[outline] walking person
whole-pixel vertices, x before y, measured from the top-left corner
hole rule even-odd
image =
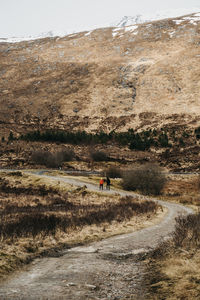
[[[99,184],[99,189],[102,190],[103,190],[104,179],[102,178],[101,177]]]
[[[110,190],[110,186],[111,184],[110,179],[107,175],[106,182],[106,189],[109,190]]]

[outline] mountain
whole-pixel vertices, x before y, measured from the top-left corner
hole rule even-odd
[[[129,26],[135,24],[139,24],[144,23],[149,21],[149,20],[145,18],[141,15],[137,15],[135,16],[124,16],[120,21],[115,24],[112,25],[115,27],[122,27]]]
[[[188,163],[193,160],[189,158],[192,146],[197,156],[196,162],[200,161],[198,155],[199,151],[198,140],[194,140],[194,129],[198,136],[200,124],[200,74],[199,70],[200,62],[200,13],[194,13],[186,16],[155,21],[123,27],[111,27],[76,33],[61,37],[49,37],[16,43],[0,42],[0,138],[7,137],[11,131],[16,136],[33,130],[60,129],[73,131],[80,130],[85,130],[89,132],[106,131],[125,131],[131,128],[138,132],[152,129],[159,130],[167,128],[176,141],[180,141],[190,133],[191,139],[182,141],[189,146],[174,154],[175,161],[180,151]]]
[[[140,24],[168,18],[175,18],[180,16],[187,15],[194,13],[200,12],[200,7],[193,7],[195,8],[187,9],[172,9],[170,10],[157,12],[151,15],[143,14],[138,14],[131,16],[125,16],[120,20],[118,20],[112,23],[105,24],[101,26],[93,25],[88,25],[87,28],[80,27],[79,31],[72,29],[70,30],[68,29],[60,31],[58,30],[52,29],[47,32],[43,32],[33,36],[9,37],[10,38],[4,37],[0,37],[0,42],[14,43],[24,41],[35,40],[50,37],[63,37],[67,35],[72,34],[83,31],[92,30],[98,29],[98,28],[102,27],[106,28],[107,27],[124,27],[136,24]]]
[[[200,12],[200,6],[199,8],[183,9],[173,9],[165,11],[156,12],[156,13],[150,15],[144,14],[137,14],[133,16],[125,16],[119,21],[114,22],[116,23],[112,23],[112,26],[115,27],[123,27],[132,25],[136,24],[140,24],[148,22],[156,21],[169,18],[175,18],[186,15],[189,15],[193,13],[197,13]]]
[[[66,36],[67,34],[67,32],[48,31],[35,36],[16,37],[4,38],[0,38],[0,43],[17,43],[25,41],[29,41],[41,39],[45,38],[49,38],[59,36]]]
[[[199,110],[199,95],[200,91],[199,80],[199,46],[200,14],[196,13],[187,16],[122,27],[102,28],[86,32],[82,32],[61,37],[53,37],[15,43],[0,43],[0,90],[1,94],[0,101],[1,108],[0,119],[2,126],[8,123],[17,130],[22,127],[27,130],[35,126],[47,128],[54,127],[93,130],[123,130],[130,127],[140,128],[151,126],[159,126],[164,123],[170,123],[179,122],[184,124],[186,120],[198,120]]]
[[[0,52],[1,75],[0,79],[1,89],[1,110],[0,114],[1,120],[7,119],[7,111],[4,118],[4,110],[8,109],[13,122],[25,120],[31,120],[31,124],[36,120],[41,124],[51,126],[57,120],[57,126],[65,127],[68,119],[85,120],[88,129],[103,127],[110,129],[120,126],[108,120],[124,119],[128,126],[137,126],[141,123],[137,117],[133,117],[147,112],[152,115],[161,114],[168,115],[176,113],[191,113],[191,118],[199,109],[198,99],[199,89],[198,81],[199,39],[200,13],[182,17],[123,27],[97,29],[91,31],[68,35],[64,37],[54,37],[16,43],[0,43]]]

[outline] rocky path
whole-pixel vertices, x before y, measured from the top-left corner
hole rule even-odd
[[[15,274],[5,282],[0,284],[0,299],[55,299],[84,300],[88,299],[93,300],[97,299],[106,300],[110,299],[114,300],[121,299],[146,299],[144,289],[142,283],[144,268],[144,263],[139,258],[149,250],[153,248],[162,240],[168,237],[174,228],[175,218],[178,214],[183,214],[192,213],[191,209],[184,207],[180,205],[156,200],[168,209],[166,217],[158,224],[145,229],[128,234],[117,236],[85,246],[73,248],[66,250],[56,257],[50,257],[37,259],[22,271]],[[95,185],[87,183],[70,178],[52,177],[50,179],[61,180],[80,186],[87,185],[88,189],[95,190],[99,189]],[[121,195],[131,194],[121,191]],[[114,190],[109,193],[117,192]]]

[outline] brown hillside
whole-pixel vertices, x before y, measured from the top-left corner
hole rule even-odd
[[[152,127],[160,127],[167,124],[198,126],[200,109],[199,97],[200,91],[200,13],[187,16],[120,28],[105,28],[74,34],[61,38],[52,38],[16,43],[0,43],[0,123],[2,136],[7,135],[8,131],[21,132],[39,128],[83,129],[90,131],[102,129],[108,131],[115,129],[121,131],[125,130],[131,127],[137,129]]]

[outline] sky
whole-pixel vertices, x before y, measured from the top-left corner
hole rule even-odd
[[[159,0],[80,0],[0,0],[0,37],[17,37],[38,35],[41,33],[50,31],[67,32],[69,33],[74,32],[87,30],[103,26],[108,26],[121,20],[123,16],[133,16],[139,14],[152,15],[158,12],[177,9],[186,9],[190,12],[195,12],[200,11],[200,0],[169,0],[165,1]]]

